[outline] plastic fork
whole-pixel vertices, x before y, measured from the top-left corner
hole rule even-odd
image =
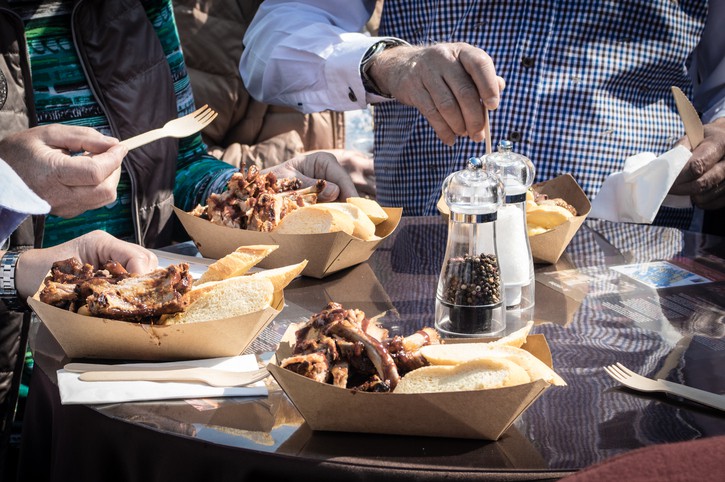
[[[185,116],[169,121],[161,128],[148,131],[120,142],[130,150],[144,145],[159,139],[166,137],[184,138],[192,135],[200,131],[207,126],[217,117],[218,113],[206,105]]]
[[[725,411],[725,396],[661,379],[654,380],[637,374],[620,363],[603,367],[607,374],[627,387],[636,390],[646,392],[661,392],[675,395],[714,408]]]
[[[203,367],[195,367],[193,368],[181,368],[160,370],[156,369],[115,369],[91,371],[85,371],[78,376],[81,381],[152,381],[201,382],[214,387],[225,387],[246,386],[266,378],[269,374],[266,368],[250,371],[237,372]]]

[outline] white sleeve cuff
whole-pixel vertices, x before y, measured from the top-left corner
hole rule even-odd
[[[364,109],[368,103],[374,103],[392,100],[391,99],[369,93],[365,90],[360,72],[360,64],[365,54],[370,47],[381,40],[395,39],[391,37],[370,37],[363,34],[352,33],[341,35],[343,42],[337,45],[325,64],[325,76],[328,86],[335,91],[340,105],[344,105],[344,110],[351,110]]]

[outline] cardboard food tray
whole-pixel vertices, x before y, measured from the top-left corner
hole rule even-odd
[[[241,316],[205,322],[159,326],[86,316],[64,310],[42,302],[38,299],[38,295],[28,299],[28,303],[59,343],[68,357],[129,360],[151,360],[155,361],[211,358],[240,355],[266,326],[271,322],[284,306],[284,295],[280,292],[275,295],[271,307],[261,311]]]
[[[318,382],[280,367],[276,363],[291,354],[292,348],[290,343],[283,340],[277,352],[277,362],[268,364],[268,369],[313,430],[463,438],[497,440],[511,425],[550,385],[542,380],[516,386],[494,389],[460,392],[409,394],[357,392]],[[551,367],[551,354],[544,336],[538,334],[529,336],[524,348]],[[446,343],[485,342],[493,339],[446,340]]]
[[[539,193],[547,195],[551,198],[562,198],[576,209],[578,214],[564,223],[546,232],[529,237],[533,260],[536,263],[544,263],[555,264],[559,259],[574,236],[585,220],[591,209],[591,204],[585,193],[570,174],[564,174],[550,180],[533,185]]]
[[[545,194],[552,198],[560,197],[573,206],[579,214],[557,227],[543,233],[528,237],[534,263],[541,263],[556,264],[573,237],[585,220],[591,209],[591,203],[581,188],[570,174],[566,174],[534,185],[540,193]],[[437,208],[446,218],[449,214],[449,210],[442,195],[437,202]]]
[[[382,241],[396,229],[402,215],[402,208],[384,208],[390,218],[376,226],[376,234],[380,239],[365,241],[341,232],[335,233],[298,235],[251,231],[220,226],[190,214],[178,208],[174,208],[179,219],[203,256],[207,258],[218,259],[232,252],[240,246],[260,244],[276,244],[280,247],[256,265],[263,268],[275,268],[295,264],[307,259],[308,263],[301,275],[320,278],[367,260]]]

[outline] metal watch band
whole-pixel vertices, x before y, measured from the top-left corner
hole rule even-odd
[[[0,297],[8,298],[12,297],[13,298],[17,297],[17,292],[15,284],[15,271],[20,252],[8,250],[0,259]]]
[[[379,88],[368,74],[373,59],[387,48],[395,46],[404,45],[404,43],[397,40],[387,39],[375,43],[367,50],[360,64],[360,73],[366,92],[385,98],[391,99],[394,97],[389,94],[382,93]]]

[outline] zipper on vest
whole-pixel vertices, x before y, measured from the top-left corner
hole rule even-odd
[[[86,62],[86,57],[80,47],[80,43],[76,31],[76,17],[78,9],[85,0],[80,0],[74,5],[71,16],[71,31],[74,47],[78,55],[80,63],[92,94],[106,117],[111,131],[114,136],[118,138],[118,130],[114,123],[113,119],[108,115],[108,111],[99,94],[95,77],[87,67]],[[143,242],[141,234],[141,226],[138,217],[138,209],[137,188],[136,181],[132,167],[126,156],[122,161],[122,165],[128,174],[131,188],[131,211],[133,228],[137,244],[143,246]]]

